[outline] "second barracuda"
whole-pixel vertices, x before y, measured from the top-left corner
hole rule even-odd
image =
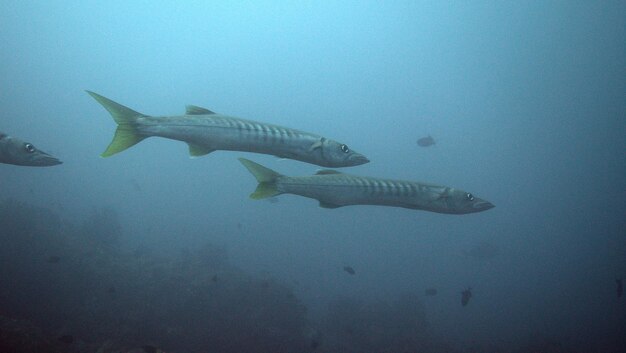
[[[38,149],[33,144],[8,135],[0,131],[0,163],[10,164],[24,166],[36,166],[40,167],[57,165],[62,163],[60,160]]]
[[[111,114],[118,126],[112,141],[102,156],[107,157],[120,152],[151,136],[157,136],[187,142],[191,156],[201,156],[217,150],[243,151],[274,155],[279,157],[292,159],[327,167],[344,167],[360,165],[369,162],[365,156],[352,150],[345,144],[314,134],[280,126],[218,114],[207,109],[195,106],[187,106],[186,115],[152,117],[135,111],[93,92],[86,91]]]
[[[261,199],[286,193],[298,195],[318,200],[320,207],[329,208],[335,208],[351,205],[376,205],[391,206],[449,214],[464,214],[484,211],[495,207],[491,203],[474,196],[470,193],[450,187],[416,182],[368,177],[364,177],[341,173],[333,170],[321,170],[316,175],[293,177],[283,175],[249,160],[240,158],[241,162],[256,178],[259,183],[256,191],[249,196],[253,199]]]

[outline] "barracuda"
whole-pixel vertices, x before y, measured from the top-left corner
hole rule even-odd
[[[24,166],[51,166],[63,163],[58,159],[38,149],[33,144],[21,140],[0,132],[0,163],[10,164]]]
[[[455,188],[424,183],[350,175],[331,170],[321,170],[316,175],[296,177],[285,176],[261,165],[243,158],[238,159],[255,177],[259,183],[255,192],[249,196],[253,199],[261,199],[287,193],[298,195],[318,200],[320,207],[329,208],[335,208],[351,205],[376,205],[391,206],[449,214],[464,214],[484,211],[496,207],[489,202],[473,196],[472,194]]]
[[[110,113],[118,125],[114,138],[102,156],[107,157],[120,152],[151,136],[155,136],[182,141],[188,143],[190,155],[195,157],[205,155],[216,150],[242,151],[274,155],[279,157],[292,159],[327,167],[344,167],[360,165],[369,162],[365,156],[352,150],[346,145],[324,137],[310,133],[275,125],[218,114],[207,109],[195,106],[187,106],[185,115],[154,117],[142,114],[95,93],[86,91]]]

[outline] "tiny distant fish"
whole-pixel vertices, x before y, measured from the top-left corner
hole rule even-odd
[[[107,292],[108,294],[113,295],[116,293],[116,287],[114,286],[110,286],[109,288],[108,286]]]
[[[462,306],[466,306],[468,303],[471,297],[472,297],[471,288],[468,288],[461,293],[462,295],[461,301],[462,305]]]
[[[60,262],[61,258],[58,256],[50,256],[47,260],[48,263],[56,264]]]
[[[312,340],[310,346],[310,347],[314,350],[319,347],[319,342],[316,340]]]
[[[217,282],[218,281],[218,277],[216,273],[212,278],[211,280],[214,282]]]
[[[317,330],[312,328],[308,328],[306,331],[306,336],[311,340],[310,342],[310,346],[313,351],[314,351],[321,346],[322,342],[322,336],[321,332]]]
[[[74,337],[70,335],[63,335],[58,338],[58,342],[59,341],[66,344],[70,344],[74,342]]]
[[[428,296],[435,296],[437,293],[437,289],[433,288],[427,288],[425,291],[425,295]]]
[[[355,270],[350,266],[345,266],[344,265],[343,270],[351,275],[355,275]]]
[[[618,298],[622,297],[623,293],[623,284],[622,279],[616,279],[617,289],[617,296]]]
[[[427,137],[423,137],[417,140],[417,144],[421,147],[427,147],[431,146],[435,144],[435,140],[431,137],[433,136],[428,135]]]

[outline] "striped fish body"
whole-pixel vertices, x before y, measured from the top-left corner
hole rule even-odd
[[[142,117],[137,120],[137,129],[140,134],[147,137],[155,136],[187,142],[191,147],[192,155],[205,154],[218,150],[243,151],[274,155],[283,158],[288,158],[316,164],[318,153],[310,147],[323,138],[321,136],[275,125],[218,114],[208,115],[188,115],[168,117]]]
[[[107,110],[118,125],[113,140],[102,155],[104,157],[112,156],[140,142],[146,138],[154,136],[182,141],[188,143],[190,156],[202,156],[217,150],[241,151],[268,154],[301,161],[327,167],[343,167],[359,165],[370,162],[365,156],[348,148],[345,144],[314,134],[275,125],[218,114],[207,109],[195,106],[187,106],[186,115],[153,117],[140,113],[93,92],[87,92]]]
[[[451,202],[455,199],[444,196],[456,193],[455,189],[443,186],[408,181],[358,176],[340,173],[333,173],[301,177],[287,177],[279,178],[276,183],[279,191],[311,198],[318,200],[321,207],[332,208],[351,205],[373,205],[392,206],[443,213],[457,213],[455,205]]]
[[[318,200],[322,208],[335,208],[351,205],[372,205],[391,206],[449,214],[462,214],[479,212],[495,207],[490,203],[464,191],[450,187],[418,182],[367,177],[345,174],[332,170],[322,170],[315,175],[296,177],[283,175],[271,170],[251,161],[239,159],[259,181],[259,185],[251,197],[257,199],[274,196],[285,193],[298,195]]]

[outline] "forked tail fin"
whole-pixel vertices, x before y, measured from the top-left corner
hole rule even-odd
[[[87,91],[88,93],[107,110],[118,125],[113,139],[108,147],[101,155],[103,157],[108,157],[129,148],[134,145],[140,142],[148,136],[139,135],[136,125],[137,118],[147,116],[128,108],[109,99],[93,92]]]
[[[282,193],[277,189],[276,180],[283,175],[252,161],[240,157],[239,160],[255,177],[259,183],[255,191],[249,197],[253,199],[260,199],[272,197]]]

